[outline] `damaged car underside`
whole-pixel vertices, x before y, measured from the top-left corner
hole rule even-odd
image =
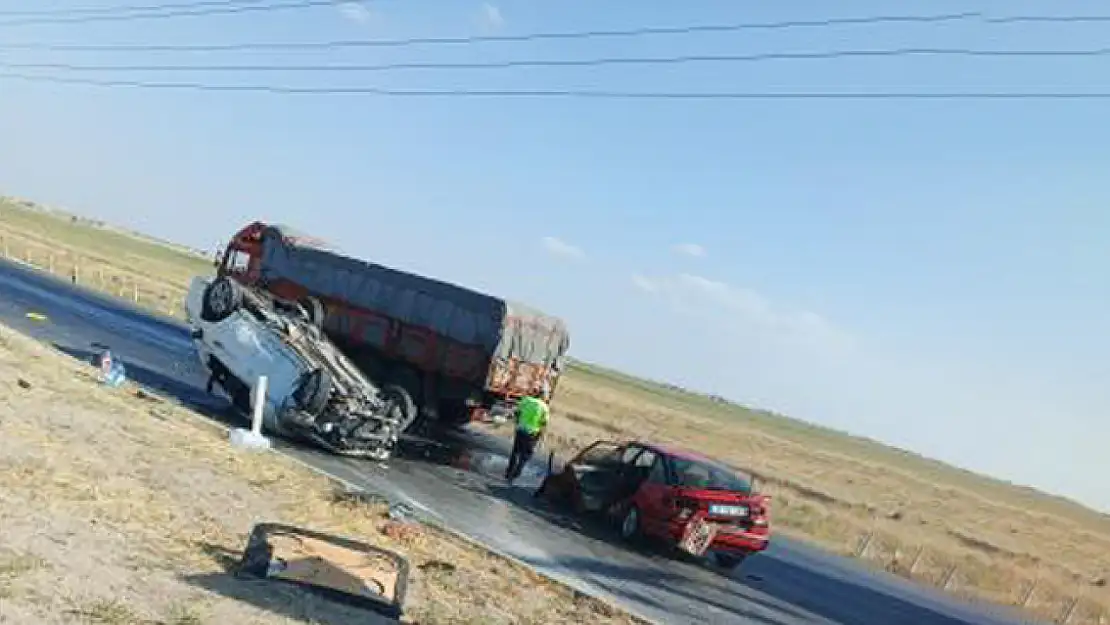
[[[209,373],[209,392],[218,384],[238,410],[249,414],[259,378],[266,375],[267,381],[263,421],[264,427],[284,437],[306,439],[336,454],[384,459],[389,456],[401,433],[417,416],[412,397],[400,386],[387,385],[379,389],[322,333],[309,312],[299,306],[274,299],[269,294],[243,286],[226,277],[198,277],[193,279],[186,303],[187,317],[202,365]]]

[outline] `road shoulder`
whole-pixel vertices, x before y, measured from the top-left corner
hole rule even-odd
[[[278,454],[249,453],[229,447],[224,430],[178,406],[155,399],[128,385],[114,390],[98,384],[93,370],[5,327],[0,327],[0,527],[0,618],[22,623],[114,622],[119,623],[339,623],[353,620],[352,609],[293,589],[238,580],[229,574],[255,522],[276,521],[348,536],[401,553],[409,559],[413,570],[406,621],[424,623],[588,622],[593,623],[632,623],[633,618],[540,577],[530,570],[427,526],[391,520],[384,505],[344,495],[331,481]]]

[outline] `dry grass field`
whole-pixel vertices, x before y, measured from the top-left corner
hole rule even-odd
[[[24,625],[78,623],[167,625],[390,622],[366,620],[369,614],[273,583],[238,580],[230,574],[254,522],[282,522],[356,538],[405,555],[413,568],[405,622],[427,624],[636,623],[630,617],[431,527],[391,520],[383,504],[363,501],[282,455],[252,453],[229,446],[225,431],[206,418],[128,387],[109,389],[96,381],[93,369],[0,325],[0,539],[0,622]]]
[[[1022,607],[1043,617],[1079,625],[1110,620],[1110,590],[1105,585],[1110,569],[1110,517],[1062,499],[980,476],[870,441],[761,411],[730,404],[577,362],[562,382],[553,403],[555,415],[546,444],[557,451],[571,451],[596,438],[645,436],[698,448],[758,475],[762,490],[774,495],[773,517],[776,529],[811,541],[838,552],[864,559],[897,574],[961,594]],[[166,314],[178,315],[187,279],[196,272],[212,272],[211,260],[66,216],[50,214],[10,200],[0,205],[0,251],[61,275],[76,276],[81,283],[119,295]]]

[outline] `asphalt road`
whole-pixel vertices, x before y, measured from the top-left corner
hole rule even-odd
[[[603,597],[655,622],[769,625],[831,624],[846,625],[1006,625],[1029,622],[1004,609],[966,603],[884,573],[870,571],[853,562],[777,536],[770,549],[728,576],[701,562],[678,562],[656,554],[629,550],[595,528],[583,527],[533,501],[531,495],[543,468],[533,468],[512,488],[497,477],[506,462],[502,443],[477,436],[444,444],[410,441],[403,456],[384,465],[344,458],[276,441],[278,450],[355,486],[407,503],[420,513],[590,595]],[[129,377],[225,423],[234,420],[222,399],[205,394],[203,377],[184,327],[171,319],[156,318],[130,306],[8,262],[0,261],[0,321],[86,361],[102,346],[108,346],[127,365]],[[44,313],[46,320],[30,319],[26,313]]]

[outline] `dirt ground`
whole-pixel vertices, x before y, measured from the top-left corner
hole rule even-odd
[[[1066,500],[983,477],[869,441],[785,418],[576,362],[562,379],[553,404],[554,417],[545,445],[568,454],[599,438],[647,438],[696,448],[757,474],[760,489],[773,495],[772,519],[775,531],[800,537],[842,554],[858,557],[900,575],[953,592],[1023,607],[1049,620],[1069,616],[1071,625],[1104,624],[1110,617],[1110,517]],[[0,202],[0,252],[76,280],[82,284],[117,295],[164,314],[180,316],[180,305],[189,276],[213,271],[211,260],[114,232],[76,218],[49,216],[13,202]],[[490,428],[507,435],[510,428]]]
[[[0,622],[19,625],[84,623],[165,625],[314,623],[320,625],[365,622],[366,614],[275,583],[237,580],[230,575],[254,522],[277,521],[348,536],[403,553],[413,566],[406,622],[426,624],[495,623],[634,623],[634,619],[430,527],[391,521],[383,504],[366,503],[339,490],[329,481],[277,454],[236,450],[228,444],[225,431],[195,414],[127,387],[112,390],[96,382],[94,370],[4,327],[0,329]]]

